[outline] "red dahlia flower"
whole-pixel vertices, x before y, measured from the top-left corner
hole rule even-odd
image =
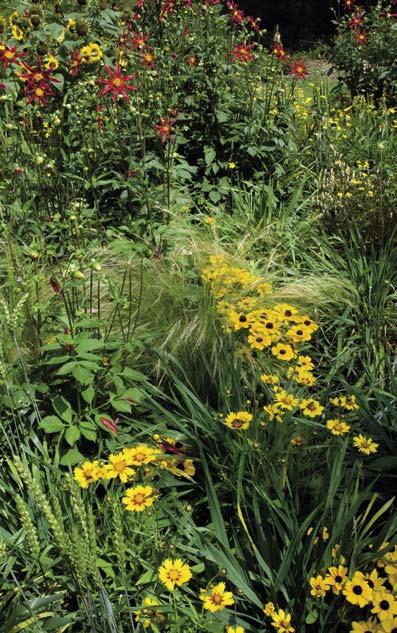
[[[37,58],[36,64],[34,67],[30,66],[24,62],[21,62],[21,66],[28,72],[19,74],[19,76],[25,83],[24,93],[28,96],[28,103],[32,103],[36,102],[39,107],[41,104],[48,105],[47,97],[54,95],[51,84],[56,83],[60,81],[51,75],[51,70],[42,69],[40,58]]]
[[[353,9],[356,4],[356,0],[343,0],[343,4],[345,9],[352,11]]]
[[[356,33],[355,40],[358,45],[362,45],[366,43],[367,43],[369,34],[368,31],[362,30],[363,31],[359,31]]]
[[[302,79],[307,77],[308,75],[308,71],[304,61],[292,60],[290,64],[290,74],[294,76],[297,79]]]
[[[349,28],[353,29],[357,29],[362,26],[364,13],[362,11],[361,13],[357,13],[352,16],[348,23]]]
[[[232,53],[232,57],[233,61],[238,61],[244,63],[250,62],[254,60],[253,50],[254,46],[253,44],[249,45],[246,44],[246,41],[244,41],[240,44],[236,45]]]
[[[141,50],[139,54],[142,65],[146,67],[146,68],[150,68],[154,69],[155,67],[155,58],[152,47],[148,46],[143,50]]]
[[[108,65],[103,65],[110,79],[99,78],[97,82],[106,85],[100,92],[100,96],[103,96],[111,91],[111,97],[114,102],[120,94],[127,101],[129,97],[126,91],[134,91],[138,88],[134,85],[130,85],[128,82],[135,79],[134,75],[127,75],[123,76],[121,73],[121,68],[119,64],[117,64],[114,72]]]
[[[166,143],[170,139],[172,132],[172,127],[176,124],[176,119],[172,119],[168,117],[160,117],[160,123],[153,126],[157,132],[160,137],[162,143]]]
[[[246,23],[250,28],[256,32],[258,32],[260,28],[259,26],[261,19],[259,18],[255,18],[252,16],[247,16],[246,19]]]
[[[134,32],[130,35],[132,35],[132,46],[136,49],[138,50],[144,48],[146,44],[146,42],[149,36],[148,35],[144,36],[143,33],[140,33]]]
[[[282,61],[286,61],[288,57],[288,56],[281,43],[279,43],[275,42],[272,47],[272,52],[278,59]]]
[[[16,46],[10,47],[5,46],[3,50],[0,50],[0,61],[3,65],[4,69],[7,69],[9,65],[14,64],[20,65],[19,59],[25,56],[27,54],[23,52],[17,52]]]
[[[229,10],[230,16],[233,23],[239,25],[243,23],[245,19],[245,14],[243,10],[239,9],[238,5],[232,0],[228,0],[226,3],[227,7]]]
[[[79,50],[72,51],[71,58],[71,59],[69,72],[72,77],[74,77],[78,74],[81,62],[82,62],[82,58]]]

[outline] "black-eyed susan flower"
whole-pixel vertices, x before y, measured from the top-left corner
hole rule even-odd
[[[249,346],[253,349],[260,351],[272,345],[273,341],[272,337],[267,335],[264,331],[257,331],[252,333],[248,336],[248,340]]]
[[[295,629],[291,623],[291,614],[287,614],[285,611],[280,609],[279,611],[275,612],[272,616],[272,621],[271,625],[276,629],[278,633],[295,633]]]
[[[397,615],[397,601],[391,592],[384,590],[380,591],[374,591],[372,600],[373,606],[370,612],[377,616],[381,622],[385,620],[390,619]]]
[[[286,304],[282,303],[283,304],[278,304],[274,306],[274,310],[278,313],[279,313],[282,319],[288,322],[294,320],[296,315],[298,315],[298,309],[290,304]]]
[[[287,332],[286,335],[288,339],[294,343],[301,343],[306,342],[310,340],[312,336],[312,329],[308,328],[301,324],[292,326]]]
[[[377,452],[379,444],[374,442],[371,437],[365,436],[360,434],[353,437],[353,443],[354,447],[358,449],[359,452],[365,455],[369,456],[369,455]]]
[[[381,633],[381,629],[379,627],[377,620],[373,618],[364,621],[352,622],[351,627],[352,625],[351,633]]]
[[[386,579],[380,576],[379,575],[376,569],[374,569],[369,573],[365,574],[365,578],[367,582],[370,587],[374,592],[383,591],[384,589],[383,585],[385,584],[386,580]]]
[[[326,423],[326,427],[333,435],[338,436],[344,435],[350,431],[351,427],[350,425],[339,419],[329,419]]]
[[[312,418],[319,416],[323,413],[325,407],[321,405],[319,401],[311,398],[308,399],[302,399],[300,403],[300,408],[304,416]]]
[[[135,470],[132,469],[129,462],[123,453],[115,454],[109,456],[109,462],[104,468],[105,478],[110,479],[119,478],[121,482],[125,483],[130,480],[135,476]]]
[[[342,590],[345,584],[348,579],[348,569],[342,565],[332,566],[328,568],[328,572],[325,577],[325,581],[329,584],[334,594],[338,595]]]
[[[309,583],[311,588],[310,593],[313,597],[318,598],[325,597],[330,588],[330,585],[327,580],[320,575],[310,578]]]
[[[397,617],[392,617],[394,618],[389,618],[381,621],[381,633],[397,633]]]
[[[152,506],[155,500],[155,490],[150,486],[137,485],[137,486],[130,488],[126,491],[126,495],[122,499],[122,501],[128,511],[137,512],[141,512],[148,508]]]
[[[295,353],[291,345],[287,344],[279,343],[271,348],[272,353],[277,359],[285,361],[290,361],[295,357]]]
[[[253,418],[253,415],[247,412],[243,411],[237,412],[230,412],[225,419],[224,424],[230,428],[236,430],[247,430]]]
[[[363,573],[357,570],[353,576],[352,580],[347,580],[343,588],[342,592],[348,602],[361,608],[363,608],[371,602],[373,597],[373,593],[367,582]]]
[[[159,578],[169,591],[174,591],[175,587],[179,587],[188,582],[192,577],[190,566],[181,559],[166,559],[159,568]]]
[[[200,600],[202,600],[204,609],[214,613],[221,611],[227,607],[234,605],[234,600],[232,592],[226,590],[226,586],[224,582],[220,582],[208,590],[201,590],[200,595]]]

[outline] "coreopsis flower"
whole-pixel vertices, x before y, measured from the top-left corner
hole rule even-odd
[[[291,411],[299,405],[299,399],[292,394],[288,393],[285,389],[276,389],[275,392],[275,404],[281,409],[287,411]]]
[[[244,63],[250,62],[254,60],[253,50],[254,44],[248,45],[245,40],[240,44],[236,45],[232,52],[232,60]]]
[[[272,620],[271,625],[276,629],[278,633],[295,633],[295,628],[291,624],[291,614],[287,614],[285,611],[280,609],[280,610],[276,612],[271,616]]]
[[[362,31],[358,31],[355,36],[355,40],[358,45],[363,45],[367,43],[369,35],[369,32],[365,30],[360,30]]]
[[[118,63],[114,71],[107,65],[103,65],[110,79],[100,78],[97,81],[105,86],[99,93],[101,97],[111,92],[112,101],[116,101],[120,94],[125,100],[130,99],[126,91],[135,91],[137,87],[127,82],[135,79],[135,75],[121,75],[121,68]]]
[[[274,385],[279,384],[280,380],[279,376],[272,374],[261,374],[260,379],[263,383],[270,385]]]
[[[226,633],[245,633],[245,628],[239,625],[238,625],[236,626],[227,626],[226,629]]]
[[[316,417],[321,415],[324,410],[324,406],[323,406],[316,400],[311,398],[309,399],[305,399],[301,400],[300,404],[300,408],[304,416],[312,418]]]
[[[172,119],[168,116],[163,116],[165,117],[160,117],[160,123],[153,126],[161,140],[162,143],[165,143],[170,140],[172,132],[172,127],[176,124],[176,119]]]
[[[137,485],[136,487],[130,488],[126,491],[126,495],[122,498],[122,502],[126,507],[127,511],[137,512],[141,512],[148,508],[152,506],[155,500],[155,490],[151,486],[147,486]]]
[[[263,611],[266,616],[270,617],[274,614],[276,610],[275,606],[273,602],[269,602],[264,605]]]
[[[160,605],[159,600],[155,597],[148,596],[144,598],[142,605],[142,609],[136,610],[134,617],[137,622],[141,622],[145,630],[150,627],[152,623],[156,625],[160,624],[164,621],[165,617],[156,607]]]
[[[188,582],[192,578],[192,574],[189,565],[180,559],[166,559],[159,568],[159,578],[169,591],[173,591],[177,585],[179,587]]]
[[[232,606],[235,603],[232,592],[226,591],[226,586],[224,582],[220,582],[208,590],[201,590],[199,598],[203,601],[203,608],[213,613],[221,611],[228,606]]]
[[[377,452],[379,444],[374,442],[370,437],[359,434],[353,438],[353,443],[354,447],[358,449],[359,452],[365,455],[369,456],[369,455]]]
[[[135,476],[135,470],[132,469],[128,461],[123,453],[113,454],[109,456],[109,462],[104,468],[105,478],[110,479],[119,478],[122,483],[125,483],[131,479]]]
[[[81,466],[75,468],[73,472],[73,476],[75,481],[79,484],[81,488],[86,489],[88,488],[90,484],[96,481],[102,477],[102,468],[98,460],[92,462],[88,461],[84,462]]]
[[[311,588],[310,593],[313,597],[317,598],[321,598],[326,596],[327,591],[330,589],[330,585],[325,578],[320,575],[310,578],[309,583]]]
[[[294,76],[295,79],[303,79],[307,77],[308,76],[308,72],[306,64],[303,61],[293,60],[290,63],[290,69],[289,74],[293,76]]]
[[[253,418],[253,415],[247,412],[243,411],[233,412],[229,413],[225,419],[224,424],[230,428],[236,430],[247,430]]]
[[[16,46],[11,47],[5,46],[0,48],[0,63],[2,63],[4,69],[13,64],[20,65],[20,60],[27,54],[22,51],[18,51]]]
[[[291,345],[279,343],[271,348],[272,353],[277,359],[285,361],[290,361],[295,357],[295,353]]]
[[[345,434],[349,432],[351,428],[351,426],[346,423],[342,420],[338,419],[329,419],[326,423],[326,427],[331,433],[332,434],[336,436],[340,436]]]
[[[346,581],[342,592],[347,601],[362,608],[369,604],[372,601],[373,593],[366,580],[362,572],[356,571],[351,581],[350,579]]]
[[[139,444],[139,445],[123,449],[123,454],[128,464],[132,466],[139,466],[143,465],[148,464],[156,460],[156,459],[162,452],[158,449],[150,446],[146,444]]]

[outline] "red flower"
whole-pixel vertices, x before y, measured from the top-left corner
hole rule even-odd
[[[61,288],[55,278],[56,277],[51,277],[49,281],[49,282],[54,293],[58,294],[61,292]]]
[[[113,421],[104,417],[100,417],[100,422],[106,427],[113,433],[116,434],[118,430],[116,422],[117,422],[117,420]]]
[[[254,60],[253,50],[254,46],[253,44],[249,45],[246,44],[246,41],[243,41],[243,43],[236,45],[232,53],[232,57],[233,61],[238,61],[244,63],[250,62]]]
[[[230,15],[231,19],[234,24],[241,24],[243,23],[245,19],[245,15],[243,10],[239,9],[238,5],[232,0],[228,0],[226,3],[227,7],[229,10]]]
[[[149,36],[148,35],[144,36],[143,33],[139,33],[133,32],[132,35],[132,45],[135,49],[139,50],[145,47],[146,43],[147,40]]]
[[[359,13],[354,14],[348,23],[349,28],[353,29],[357,29],[362,26],[364,13],[363,12]]]
[[[118,63],[114,72],[108,65],[103,65],[110,79],[99,78],[97,82],[106,85],[100,92],[100,96],[103,96],[111,91],[112,100],[115,101],[120,94],[127,101],[129,97],[126,90],[133,91],[137,89],[135,85],[130,85],[128,82],[134,79],[134,75],[121,75],[121,68]]]
[[[308,75],[308,71],[304,61],[292,60],[290,64],[290,74],[294,76],[297,79],[302,79],[307,77]]]
[[[204,0],[204,4],[207,6],[214,6],[220,3],[220,0]]]
[[[17,52],[16,46],[10,47],[5,46],[3,50],[0,50],[0,61],[3,65],[6,70],[9,65],[14,64],[20,65],[19,59],[25,56],[27,54],[23,52]]]
[[[250,28],[256,32],[258,32],[260,27],[259,28],[259,24],[261,20],[260,18],[255,18],[252,16],[247,16],[246,19],[246,23]]]
[[[82,58],[80,54],[79,50],[76,50],[71,53],[71,60],[69,72],[71,76],[75,77],[78,74],[81,62],[82,62]]]
[[[278,59],[282,61],[286,61],[288,57],[288,56],[281,43],[279,43],[275,42],[272,47],[272,52]]]
[[[358,45],[362,45],[366,43],[368,41],[368,37],[369,35],[368,31],[362,30],[363,31],[359,31],[356,33],[355,40]]]
[[[135,4],[135,8],[140,9],[144,7],[144,4],[145,0],[136,0]]]
[[[176,122],[176,119],[172,119],[168,117],[160,117],[160,123],[153,126],[156,130],[161,139],[162,144],[166,142],[170,139],[172,132],[172,126],[174,126]]]
[[[147,68],[151,68],[154,69],[155,67],[155,58],[152,47],[148,46],[143,50],[139,52],[141,53],[139,54],[141,63]]]
[[[41,104],[48,105],[47,96],[51,96],[55,94],[52,89],[51,84],[60,82],[56,78],[51,76],[51,70],[46,70],[42,68],[40,59],[38,58],[34,67],[29,66],[24,62],[20,62],[24,69],[28,71],[26,74],[21,73],[20,77],[25,83],[24,91],[28,98],[28,103],[32,103],[36,102],[39,107]]]
[[[350,11],[353,10],[354,7],[356,3],[356,0],[343,0],[343,4],[345,8],[346,9]]]

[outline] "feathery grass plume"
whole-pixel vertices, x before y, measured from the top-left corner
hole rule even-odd
[[[30,552],[35,560],[38,560],[40,556],[40,547],[37,530],[32,520],[26,504],[23,499],[19,494],[16,494],[14,498],[16,507],[25,531],[26,538],[30,551]]]

